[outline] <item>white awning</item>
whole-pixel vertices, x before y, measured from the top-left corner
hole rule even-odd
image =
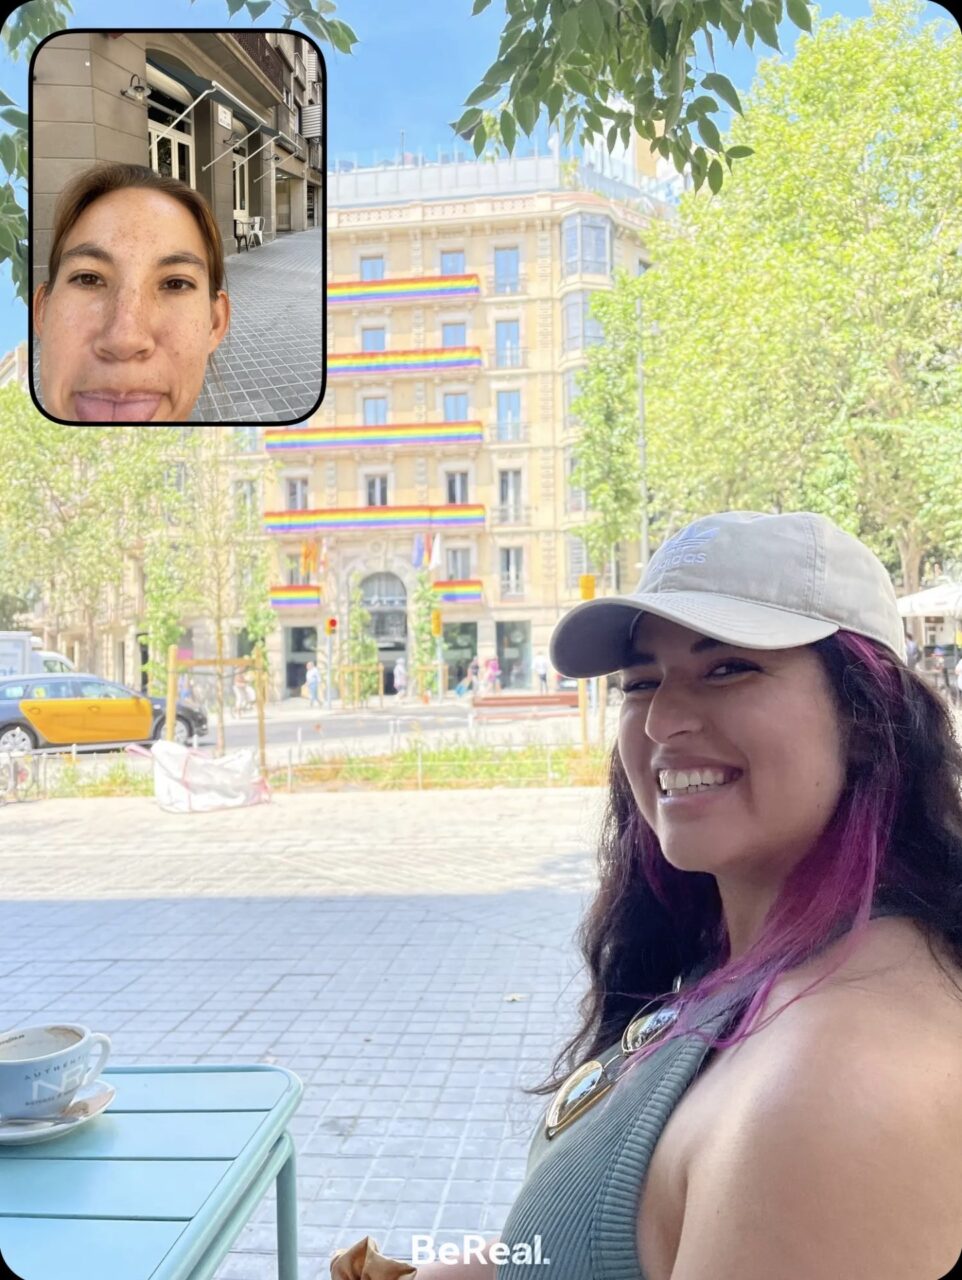
[[[900,614],[904,617],[940,616],[962,619],[962,584],[947,583],[900,598],[897,602]]]

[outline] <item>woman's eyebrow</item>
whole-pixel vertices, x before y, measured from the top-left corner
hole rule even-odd
[[[725,642],[713,638],[703,637],[691,646],[690,652],[694,654],[721,647],[736,647],[734,646],[725,646]],[[630,667],[650,664],[656,662],[656,656],[649,652],[633,652],[631,656]]]
[[[111,264],[115,261],[111,254],[101,246],[91,242],[83,242],[64,252],[61,259],[80,256],[93,258]],[[179,265],[192,265],[206,271],[207,263],[197,255],[188,251],[179,251],[163,256],[155,261],[155,266],[160,267]]]

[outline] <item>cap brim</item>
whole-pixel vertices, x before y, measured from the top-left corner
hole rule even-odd
[[[553,667],[565,676],[583,678],[605,675],[631,665],[630,631],[637,615],[648,612],[716,639],[745,648],[779,649],[811,644],[838,631],[838,624],[727,596],[698,592],[660,592],[633,596],[605,597],[581,603],[564,616],[554,629],[548,650]]]

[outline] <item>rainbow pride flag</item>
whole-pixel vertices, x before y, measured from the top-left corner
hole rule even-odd
[[[320,589],[318,585],[272,586],[270,593],[271,606],[275,608],[292,607],[317,606],[320,602]]]
[[[388,447],[409,446],[432,446],[452,443],[463,444],[480,444],[483,438],[482,423],[475,421],[408,424],[352,425],[337,427],[305,427],[270,429],[265,432],[265,444],[268,452],[290,452],[345,447],[374,446]]]
[[[475,274],[462,274],[450,276],[394,278],[368,281],[349,281],[329,284],[327,294],[329,304],[360,304],[370,302],[418,302],[478,297],[480,293],[479,277]]]
[[[481,348],[477,346],[332,354],[328,358],[328,370],[333,375],[353,375],[373,373],[422,373],[481,367]]]
[[[426,529],[436,531],[453,528],[484,527],[485,509],[482,504],[457,504],[440,506],[385,506],[268,512],[263,516],[263,527],[266,533],[278,534],[312,532],[349,532],[365,530]]]
[[[482,584],[480,580],[439,580],[432,584],[433,591],[440,600],[447,602],[480,602],[482,598]]]

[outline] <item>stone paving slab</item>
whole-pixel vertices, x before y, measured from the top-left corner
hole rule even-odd
[[[593,882],[591,855],[603,798],[598,790],[491,790],[485,791],[279,795],[269,806],[203,815],[168,815],[145,799],[28,802],[0,810],[0,1027],[53,1017],[80,1021],[112,1034],[115,1063],[268,1061],[292,1067],[305,1081],[304,1100],[291,1125],[297,1146],[302,1279],[327,1279],[329,1252],[370,1232],[388,1254],[409,1256],[413,1232],[458,1242],[464,1232],[498,1232],[520,1184],[530,1135],[545,1103],[520,1091],[541,1079],[572,1029],[582,987],[573,935]],[[273,1201],[264,1202],[217,1273],[219,1280],[266,1280],[275,1276]]]

